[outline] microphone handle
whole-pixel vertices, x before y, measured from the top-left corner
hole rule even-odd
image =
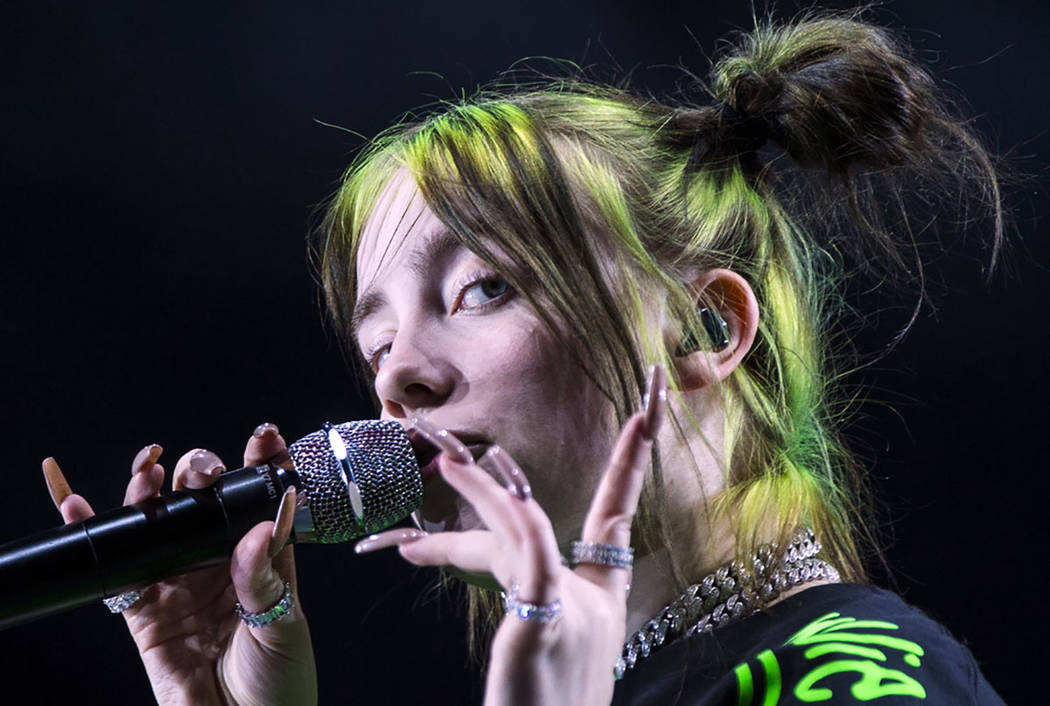
[[[274,518],[285,488],[293,484],[301,488],[296,472],[270,464],[223,473],[211,488],[196,490],[184,490],[98,514],[94,517],[0,545],[0,630],[149,584],[169,576],[221,563],[228,559],[240,538],[257,523]]]

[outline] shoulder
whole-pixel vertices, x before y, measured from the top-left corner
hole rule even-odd
[[[1003,703],[982,676],[970,651],[951,636],[947,629],[891,592],[869,586],[842,584],[812,588],[772,608],[765,630],[770,638],[763,647],[733,666],[733,675],[738,694],[738,703],[858,703],[878,699],[880,704],[913,703],[921,699],[936,703],[969,704]]]
[[[891,592],[859,584],[838,584],[809,588],[756,615],[708,634],[677,641],[625,690],[652,697],[663,691],[663,699],[629,699],[615,703],[676,703],[682,706],[709,704],[853,704],[876,700],[880,706],[892,704],[944,703],[957,704],[999,704],[1003,702],[985,680],[968,649],[953,638],[944,627]]]

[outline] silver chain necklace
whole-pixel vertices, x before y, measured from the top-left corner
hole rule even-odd
[[[689,587],[625,642],[622,653],[615,666],[616,680],[655,651],[679,638],[708,632],[755,613],[789,588],[814,580],[841,581],[836,569],[816,556],[822,548],[810,528],[802,528],[796,532],[778,568],[772,565],[776,554],[776,545],[761,545],[753,557],[750,570],[736,561],[726,564]]]

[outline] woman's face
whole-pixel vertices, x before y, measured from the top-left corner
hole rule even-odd
[[[560,543],[574,539],[584,519],[593,492],[616,438],[613,408],[543,325],[525,298],[510,289],[498,272],[456,241],[424,203],[412,179],[401,172],[388,184],[362,235],[356,268],[359,289],[355,314],[357,344],[376,372],[375,389],[382,406],[381,417],[407,425],[418,415],[458,436],[477,458],[491,445],[498,444],[516,460],[530,480],[534,495],[550,516]],[[428,531],[470,529],[481,524],[474,512],[446,485],[429,464],[424,469],[424,501],[416,520]]]

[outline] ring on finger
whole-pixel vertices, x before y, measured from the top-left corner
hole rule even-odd
[[[104,604],[112,614],[117,614],[121,613],[142,598],[142,592],[136,590],[132,590],[114,596],[102,599]]]
[[[507,614],[512,614],[522,620],[543,623],[553,623],[561,617],[562,605],[559,598],[551,603],[544,605],[521,601],[519,595],[519,585],[517,581],[512,581],[510,592],[503,595]]]
[[[268,609],[258,613],[248,613],[240,602],[236,602],[235,611],[242,622],[251,627],[259,628],[264,627],[288,615],[295,606],[291,585],[288,581],[284,581],[282,594],[275,604]]]
[[[605,543],[574,541],[572,545],[572,565],[587,564],[594,564],[625,569],[631,569],[633,565],[633,547],[622,547]]]

